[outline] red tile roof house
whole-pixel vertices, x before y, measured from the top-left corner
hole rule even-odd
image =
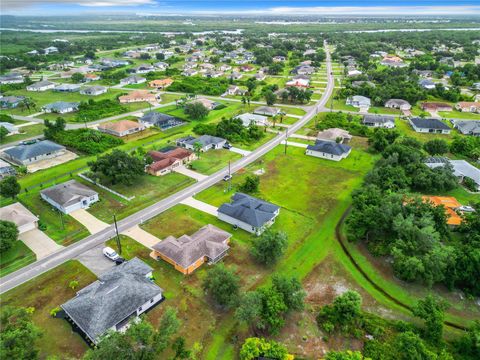
[[[143,90],[136,90],[138,91],[133,91],[126,95],[121,96],[118,98],[120,103],[145,102],[154,103],[157,101],[157,95],[147,92],[149,91]]]
[[[421,104],[421,109],[428,112],[438,112],[440,111],[444,112],[448,112],[453,110],[451,105],[445,103],[433,102],[425,102]]]
[[[120,120],[122,121],[115,122],[105,123],[98,126],[98,130],[105,133],[120,137],[126,136],[135,133],[142,131],[146,128],[144,125],[134,121],[128,120]]]
[[[480,102],[460,102],[455,105],[455,108],[460,111],[465,112],[480,113]]]
[[[162,176],[167,174],[177,167],[187,164],[196,159],[196,154],[186,149],[180,148],[175,148],[166,152],[154,151],[148,152],[148,155],[152,157],[153,161],[154,162],[147,167],[147,173],[148,173],[154,176]]]

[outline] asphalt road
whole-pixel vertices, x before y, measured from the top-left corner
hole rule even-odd
[[[1,294],[42,274],[69,260],[74,258],[114,237],[115,233],[114,226],[110,226],[99,232],[77,242],[57,252],[52,254],[0,279],[0,294]],[[181,201],[198,193],[220,181],[228,173],[228,169],[224,168],[205,179],[162,200],[118,222],[118,230],[121,232],[141,223],[165,211],[181,202]],[[293,134],[301,128],[319,112],[323,110],[333,90],[334,84],[331,67],[330,54],[326,46],[327,64],[328,84],[322,97],[315,105],[308,108],[307,113],[287,130],[289,134]],[[253,162],[280,144],[285,138],[287,134],[283,132],[271,140],[237,161],[231,165],[231,171],[235,172]]]

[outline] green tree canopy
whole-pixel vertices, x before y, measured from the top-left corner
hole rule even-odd
[[[238,299],[240,280],[233,270],[225,267],[223,263],[220,263],[208,270],[203,283],[203,288],[214,300],[218,304],[227,308],[235,305]]]
[[[20,193],[21,188],[15,176],[8,176],[1,180],[0,183],[0,195],[7,198],[9,197],[13,199]]]
[[[96,161],[88,163],[92,171],[98,175],[96,176],[103,176],[106,180],[112,184],[121,184],[132,185],[138,177],[144,175],[144,162],[140,159],[134,156],[132,156],[123,151],[117,150],[113,150],[111,153],[98,157]]]

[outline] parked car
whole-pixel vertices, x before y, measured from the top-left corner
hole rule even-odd
[[[116,262],[118,260],[122,258],[116,253],[116,251],[109,247],[105,247],[103,250],[103,252],[104,256],[111,260]]]
[[[231,149],[233,146],[227,142],[223,145],[224,150],[225,149]]]
[[[224,176],[223,179],[225,181],[229,181],[232,177],[232,175],[228,174]]]

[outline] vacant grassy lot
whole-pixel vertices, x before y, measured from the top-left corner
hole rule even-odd
[[[1,254],[0,259],[0,277],[4,276],[25,266],[35,261],[36,257],[35,255],[22,241],[18,240],[14,244],[12,248],[5,252]]]
[[[35,345],[40,348],[40,358],[44,359],[54,355],[64,358],[79,358],[88,349],[87,345],[77,333],[72,332],[70,324],[66,320],[50,317],[50,311],[75,296],[76,292],[96,280],[96,276],[77,261],[71,260],[48,272],[4,294],[0,297],[3,306],[12,306],[33,307],[35,311],[33,317],[34,323],[43,331],[43,335]],[[69,283],[74,280],[78,281],[78,286],[74,291],[69,287]]]
[[[19,134],[4,137],[0,139],[0,144],[4,144],[16,142],[25,139],[39,135],[43,134],[44,125],[40,124],[35,124],[33,125],[25,126],[19,128],[20,132]]]
[[[450,112],[439,112],[439,115],[443,117],[444,118],[455,118],[469,120],[480,120],[480,114],[466,112],[456,111],[458,110],[454,110]]]
[[[207,152],[200,155],[200,158],[192,162],[191,165],[192,170],[199,172],[203,174],[208,175],[212,174],[228,165],[228,162],[238,160],[242,155],[223,149],[217,150],[211,150]]]

